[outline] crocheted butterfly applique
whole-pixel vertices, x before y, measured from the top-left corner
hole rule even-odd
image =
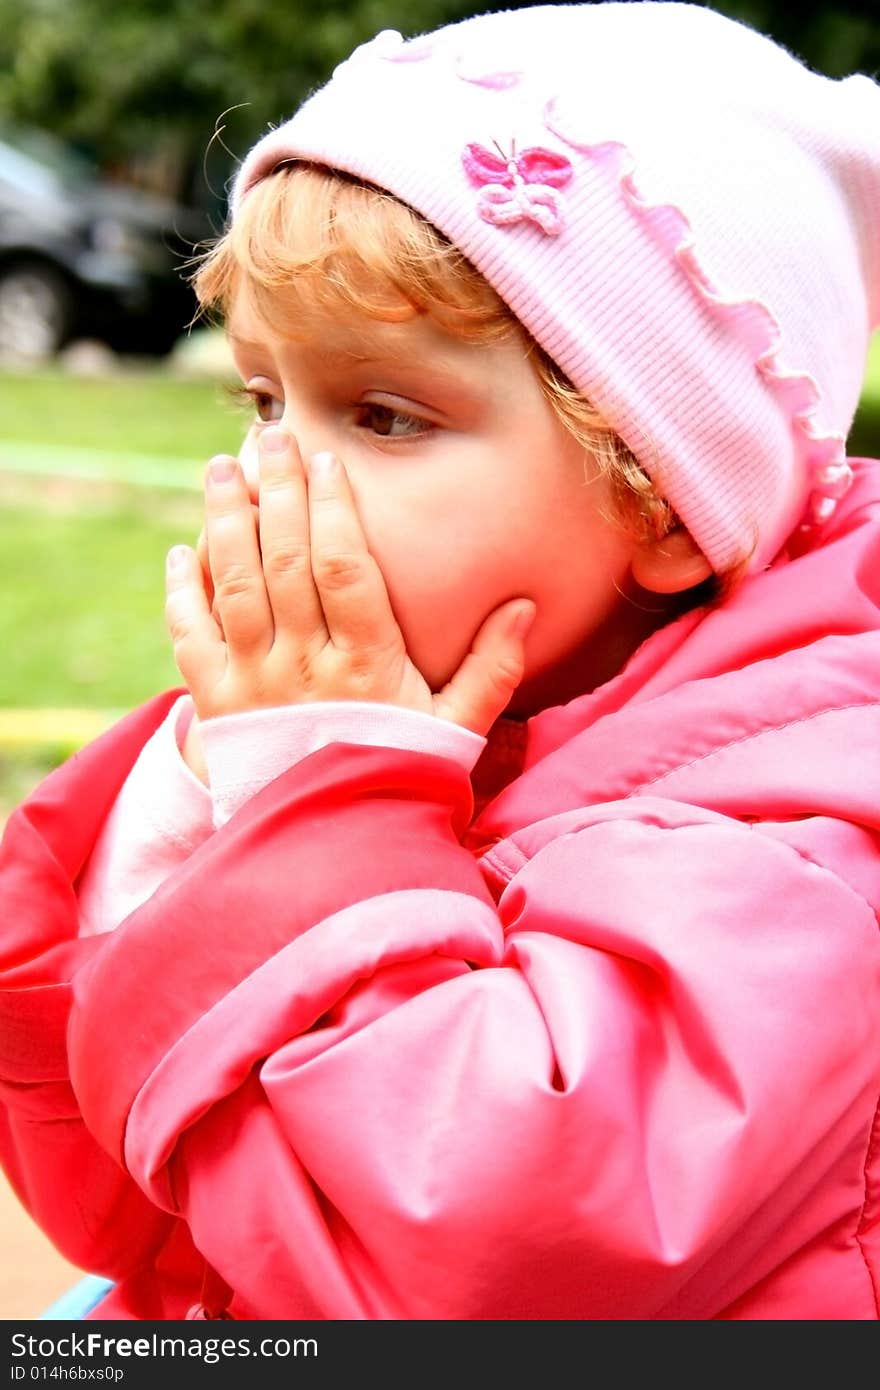
[[[573,174],[571,163],[565,156],[541,147],[531,147],[517,153],[514,144],[510,155],[505,155],[499,145],[497,155],[480,144],[471,143],[466,146],[462,156],[463,165],[471,181],[481,187],[476,211],[484,220],[497,226],[506,226],[525,220],[533,221],[546,235],[558,235],[563,223],[564,201],[558,190],[569,182]]]

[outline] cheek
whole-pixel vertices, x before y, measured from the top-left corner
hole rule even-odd
[[[409,655],[433,689],[439,688],[457,670],[484,619],[501,603],[514,595],[511,586],[524,577],[516,573],[509,553],[473,514],[467,518],[458,516],[446,526],[438,513],[397,520],[385,509],[361,509],[370,549],[383,574],[394,612],[403,633]]]
[[[473,588],[481,569],[485,552],[485,525],[481,525],[475,508],[462,505],[439,489],[426,490],[427,495],[420,495],[416,489],[361,489],[355,484],[356,501],[369,548],[380,566],[388,586],[402,610],[418,605],[419,609],[447,601],[449,596]]]

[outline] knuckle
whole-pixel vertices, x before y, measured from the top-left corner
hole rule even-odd
[[[524,662],[521,658],[506,656],[499,659],[491,674],[492,684],[502,693],[510,691],[520,683],[524,672]]]
[[[326,695],[326,687],[320,661],[306,641],[301,650],[291,650],[285,654],[283,664],[274,667],[273,688],[283,693],[272,703],[309,702],[330,697]]]
[[[364,682],[373,680],[377,671],[386,672],[395,668],[400,654],[396,645],[384,642],[364,642],[352,648],[348,654],[348,666],[353,679]]]
[[[368,701],[374,697],[375,685],[374,679],[367,672],[350,672],[348,697],[355,700]]]
[[[296,686],[300,701],[314,701],[320,697],[320,691],[319,682],[315,671],[306,664],[302,664],[296,674]]]
[[[311,562],[308,546],[291,542],[278,542],[263,551],[263,568],[267,576],[280,579],[301,577],[309,571]]]
[[[176,648],[181,646],[187,642],[191,635],[191,628],[188,622],[183,618],[179,616],[170,616],[167,620],[167,627],[172,645]]]
[[[238,599],[244,597],[252,597],[255,590],[255,577],[252,570],[244,564],[232,564],[226,566],[220,574],[214,576],[214,587],[215,595],[220,602]]]
[[[171,646],[185,646],[192,634],[192,629],[186,621],[180,617],[168,621],[168,634],[171,638]]]
[[[364,577],[366,570],[365,557],[356,553],[348,552],[320,551],[311,558],[312,570],[317,583],[322,587],[329,590],[340,590],[357,585]]]
[[[375,669],[376,663],[373,653],[360,648],[355,648],[347,653],[347,662],[349,677],[356,683],[361,684],[371,677]]]
[[[186,641],[192,634],[192,624],[189,615],[181,609],[179,604],[170,599],[165,603],[165,619],[166,627],[173,645],[177,646]]]
[[[356,698],[368,698],[376,682],[376,667],[360,653],[351,652],[346,655],[344,671],[346,687],[350,696]]]
[[[283,457],[275,459],[270,456],[265,456],[261,459],[259,484],[262,493],[289,493],[294,485],[289,462]]]

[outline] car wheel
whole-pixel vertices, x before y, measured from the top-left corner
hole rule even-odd
[[[48,360],[57,353],[67,338],[72,322],[72,298],[68,285],[59,273],[50,266],[37,264],[17,264],[0,270],[0,355],[39,362]]]

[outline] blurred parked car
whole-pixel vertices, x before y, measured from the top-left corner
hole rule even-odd
[[[42,131],[0,131],[0,354],[39,360],[49,359],[73,337],[97,338],[119,351],[160,355],[168,352],[195,313],[195,299],[181,273],[196,244],[211,233],[204,214],[132,188],[102,180],[82,156]]]

